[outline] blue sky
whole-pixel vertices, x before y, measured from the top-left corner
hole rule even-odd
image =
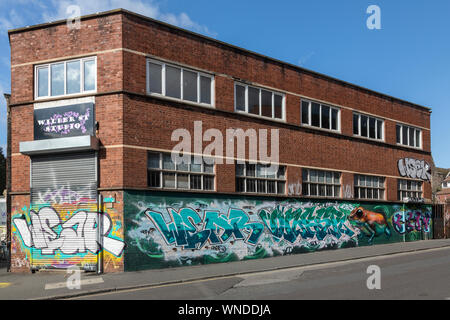
[[[7,33],[8,29],[66,18],[66,7],[72,4],[80,6],[82,15],[121,7],[195,31],[241,47],[319,72],[377,91],[429,107],[433,110],[431,124],[433,158],[437,166],[450,168],[450,25],[447,20],[450,13],[450,0],[425,1],[389,0],[353,0],[337,1],[333,0],[259,1],[164,0],[160,1],[133,0],[86,0],[62,1],[0,0],[0,70],[0,94],[10,91],[10,54]],[[370,5],[378,5],[381,10],[381,30],[369,30],[365,24],[370,15],[365,12]],[[6,148],[6,110],[4,100],[0,96],[0,146]]]

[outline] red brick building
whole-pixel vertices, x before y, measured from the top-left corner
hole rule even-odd
[[[11,51],[11,187],[11,267],[13,271],[26,271],[49,267],[62,268],[76,264],[88,269],[102,269],[108,272],[189,264],[239,260],[247,258],[274,256],[279,252],[299,252],[314,245],[317,250],[330,246],[361,245],[382,242],[383,232],[392,241],[406,241],[411,232],[411,239],[429,238],[430,226],[428,215],[431,190],[429,169],[431,161],[429,108],[376,92],[123,10],[115,10],[81,17],[80,29],[61,21],[9,31]],[[201,121],[203,133],[216,128],[225,138],[227,129],[259,130],[278,130],[280,145],[277,173],[269,173],[264,163],[238,163],[238,156],[220,165],[219,156],[211,163],[176,165],[167,159],[177,142],[171,140],[175,129],[186,129],[194,135],[196,121]],[[304,214],[313,205],[313,210],[336,210],[338,218],[318,217],[322,237],[317,224],[307,236],[299,223],[293,239],[284,226],[284,236],[277,236],[260,209],[269,203],[273,206],[289,206]],[[371,222],[362,227],[349,221],[366,219],[366,211],[382,215],[381,232]],[[214,208],[222,214],[205,219]],[[204,139],[200,155],[211,142]],[[182,207],[188,204],[191,211],[183,211]],[[340,224],[325,228],[328,222]]]

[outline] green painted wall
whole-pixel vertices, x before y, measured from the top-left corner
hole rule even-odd
[[[125,239],[127,246],[125,250],[125,271],[236,261],[342,248],[427,239],[432,237],[431,206],[423,205],[375,204],[346,201],[312,201],[292,199],[273,199],[252,197],[128,191],[124,196]]]

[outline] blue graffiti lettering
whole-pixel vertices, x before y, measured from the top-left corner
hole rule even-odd
[[[172,208],[167,209],[172,221],[166,222],[164,219],[162,213],[156,212],[149,209],[145,210],[145,215],[154,223],[168,244],[174,244],[185,249],[201,249],[209,239],[210,244],[216,245],[224,243],[233,238],[236,240],[242,240],[251,245],[255,245],[262,234],[264,229],[264,224],[256,222],[250,222],[249,218],[243,210],[237,209],[230,209],[227,217],[226,215],[216,211],[207,210],[204,214],[204,219],[201,218],[198,212],[190,208],[183,208],[178,211]]]

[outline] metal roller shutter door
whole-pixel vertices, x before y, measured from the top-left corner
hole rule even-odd
[[[96,265],[98,248],[97,211],[97,161],[95,152],[37,156],[31,158],[31,212],[30,212],[33,243],[31,264],[33,269],[50,268],[64,268],[75,265],[83,267]]]

